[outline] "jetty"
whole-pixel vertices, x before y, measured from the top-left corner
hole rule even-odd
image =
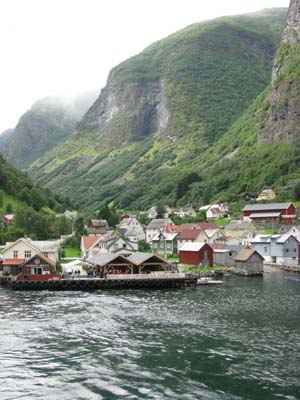
[[[20,281],[9,278],[1,277],[0,280],[0,286],[17,291],[41,291],[45,290],[52,291],[86,291],[109,290],[136,290],[141,289],[145,290],[182,289],[189,287],[197,287],[197,279],[185,276],[184,274],[169,273],[171,274],[161,274],[157,275],[148,274],[113,276],[106,278],[87,278],[65,279],[61,279],[41,281]]]

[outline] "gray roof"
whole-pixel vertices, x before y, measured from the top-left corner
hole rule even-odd
[[[132,262],[133,264],[138,265],[142,264],[153,257],[155,257],[160,258],[163,263],[164,260],[157,255],[152,253],[147,253],[135,252],[137,253],[133,253],[130,257],[129,255],[128,260]],[[165,261],[166,263],[168,262],[166,261]]]
[[[235,261],[245,262],[249,260],[254,254],[257,254],[261,259],[265,259],[255,250],[250,248],[243,248],[237,255],[235,258]]]
[[[172,221],[171,220],[167,218],[168,219],[154,219],[147,225],[147,229],[160,229],[164,227],[166,225],[172,223]]]
[[[266,204],[254,204],[246,205],[243,210],[244,211],[256,211],[281,210],[289,208],[292,204],[293,203],[270,203]]]

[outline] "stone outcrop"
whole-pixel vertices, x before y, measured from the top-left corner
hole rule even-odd
[[[269,110],[264,128],[259,138],[260,143],[296,143],[300,141],[300,0],[291,0],[287,20],[287,25],[283,33],[281,45],[276,57],[273,70],[271,90],[267,98],[267,103]]]
[[[119,143],[143,139],[153,134],[164,134],[168,126],[169,114],[165,89],[165,84],[163,80],[158,80],[146,82],[116,83],[113,77],[110,76],[107,85],[102,91],[100,96],[84,117],[78,126],[79,131],[85,131],[96,130],[100,134],[104,133],[105,137],[114,141],[114,143]]]

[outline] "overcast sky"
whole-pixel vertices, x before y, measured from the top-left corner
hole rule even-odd
[[[70,95],[103,87],[110,69],[127,58],[141,51],[144,47],[165,36],[192,23],[220,16],[239,14],[272,7],[288,7],[289,0],[122,0],[0,0],[0,49],[1,53],[0,88],[0,132],[15,125],[18,119],[36,100],[51,95]]]

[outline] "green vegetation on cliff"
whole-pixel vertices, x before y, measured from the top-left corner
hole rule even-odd
[[[274,146],[271,151],[257,144],[257,136],[270,105],[263,95],[253,104],[258,95],[264,91],[270,82],[273,60],[280,38],[286,16],[286,9],[274,9],[243,16],[221,18],[210,22],[193,25],[149,47],[142,53],[123,63],[111,71],[107,86],[80,123],[79,132],[64,144],[53,149],[31,165],[29,172],[36,180],[61,194],[69,197],[79,205],[91,209],[96,209],[107,201],[112,201],[120,207],[141,208],[147,207],[161,200],[169,204],[202,203],[218,198],[229,200],[239,198],[244,199],[263,186],[278,182],[283,175],[280,171],[287,168],[287,159],[292,160],[293,148]],[[199,178],[189,181],[188,177],[196,173]]]

